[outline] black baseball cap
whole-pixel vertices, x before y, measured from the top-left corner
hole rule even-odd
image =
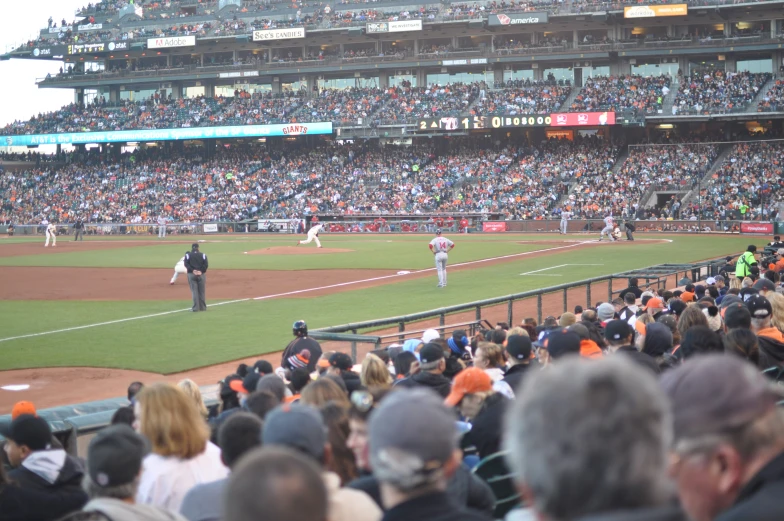
[[[555,359],[571,354],[580,354],[580,337],[575,333],[564,329],[562,330],[554,330],[549,333],[545,347],[551,357]]]
[[[337,352],[330,356],[329,361],[330,365],[339,369],[345,371],[351,370],[353,366],[353,361],[349,355],[345,353]]]
[[[440,345],[433,343],[426,343],[420,350],[419,354],[420,362],[424,364],[434,362],[444,358],[444,352]]]
[[[255,372],[264,375],[271,374],[275,373],[271,363],[265,360],[259,360],[254,363],[253,368]]]
[[[605,338],[610,341],[619,341],[628,338],[632,333],[632,329],[626,321],[622,320],[612,320],[607,323],[605,327]]]
[[[676,298],[672,298],[668,303],[668,307],[671,313],[676,314],[674,315],[680,316],[685,310],[688,306],[685,302]]]
[[[725,308],[723,316],[725,326],[728,330],[741,328],[744,329],[751,329],[751,314],[748,308],[741,302],[734,302]]]
[[[0,424],[0,435],[20,446],[26,446],[32,451],[40,451],[49,448],[52,434],[48,422],[42,418],[31,415],[20,415],[16,419],[9,423]]]
[[[530,359],[532,348],[532,343],[529,337],[524,335],[510,335],[507,340],[506,350],[510,357],[519,360],[526,360]]]
[[[776,287],[774,283],[770,280],[766,278],[761,278],[755,282],[752,287],[760,291],[775,291]]]
[[[772,306],[769,300],[763,296],[759,295],[751,295],[746,302],[746,305],[750,313],[752,318],[764,319],[772,315]]]
[[[140,473],[143,458],[149,453],[148,442],[128,425],[118,424],[106,428],[98,432],[88,446],[87,470],[91,480],[101,487],[111,487],[125,485],[133,482]]]
[[[199,244],[197,243],[192,243],[192,247],[191,245],[192,250],[198,250],[199,248]]]

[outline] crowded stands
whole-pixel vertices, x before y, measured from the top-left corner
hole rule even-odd
[[[728,72],[719,70],[693,74],[683,78],[673,104],[673,114],[694,114],[723,113],[743,110],[753,101],[763,87],[772,77],[770,73]]]
[[[630,75],[617,77],[595,77],[586,79],[583,87],[576,97],[569,111],[620,111],[631,110],[640,114],[655,114],[661,111],[664,97],[669,93],[670,78],[666,76],[647,76]]]
[[[534,82],[524,87],[487,91],[485,96],[481,97],[475,106],[475,111],[480,114],[487,115],[547,114],[559,111],[569,95],[571,88],[566,86],[551,85],[545,82]]]

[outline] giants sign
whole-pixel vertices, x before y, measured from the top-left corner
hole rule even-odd
[[[483,222],[483,229],[482,227],[483,232],[507,232],[507,222]]]

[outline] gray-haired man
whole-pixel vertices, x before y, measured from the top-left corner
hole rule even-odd
[[[519,490],[540,519],[599,521],[619,520],[652,521],[681,521],[686,519],[678,508],[671,506],[673,495],[667,472],[666,451],[670,440],[672,427],[669,406],[652,374],[624,357],[609,357],[599,360],[587,360],[576,357],[567,357],[545,370],[529,375],[507,417],[506,445],[509,450],[508,462],[517,475]]]
[[[770,382],[750,363],[738,357],[723,354],[698,356],[662,376],[661,385],[672,402],[674,423],[674,441],[672,446],[671,473],[677,483],[682,505],[694,521],[771,521],[784,519],[784,410],[776,405],[782,398],[782,390]]]
[[[147,442],[130,427],[122,423],[102,429],[90,443],[88,450],[87,467],[87,474],[84,479],[83,487],[91,500],[83,507],[83,512],[96,513],[96,519],[110,518],[114,521],[186,521],[183,517],[164,509],[150,505],[134,504],[142,468],[142,460],[148,452]]]
[[[461,463],[461,453],[458,447],[458,434],[455,414],[443,405],[443,400],[435,393],[427,389],[418,388],[395,391],[385,398],[370,417],[369,426],[370,460],[374,475],[380,483],[381,496],[386,510],[382,521],[488,521],[488,517],[476,511],[461,509],[446,493],[447,481]]]

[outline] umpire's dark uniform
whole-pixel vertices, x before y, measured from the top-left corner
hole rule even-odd
[[[208,269],[208,263],[207,256],[199,251],[199,245],[195,242],[192,246],[192,251],[186,254],[184,260],[184,264],[187,270],[189,285],[192,293],[193,303],[192,311],[207,311],[205,296],[206,284],[206,273]]]
[[[78,219],[74,225],[75,235],[75,241],[83,240],[84,228],[84,224],[82,220]]]
[[[634,224],[630,221],[625,221],[625,225],[627,240],[632,241],[634,241],[633,233],[637,230]]]

